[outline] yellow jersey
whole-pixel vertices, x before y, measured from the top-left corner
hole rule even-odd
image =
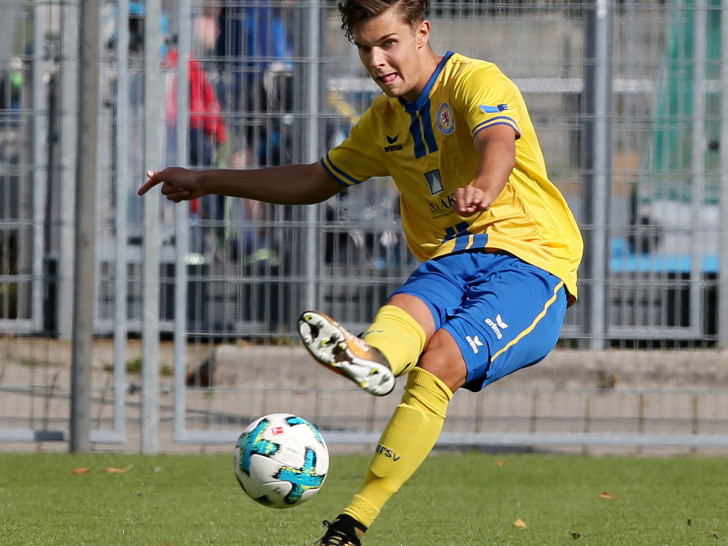
[[[565,199],[549,179],[541,149],[523,98],[517,86],[492,63],[447,52],[415,103],[382,95],[376,98],[344,142],[330,150],[321,160],[323,167],[340,183],[347,186],[356,185],[372,177],[391,176],[399,191],[403,228],[410,250],[421,261],[456,252],[474,249],[496,249],[506,251],[563,279],[572,303],[577,297],[577,270],[583,254],[583,241],[578,227]],[[504,189],[487,210],[467,216],[458,215],[453,209],[455,190],[473,182],[480,161],[473,140],[478,131],[502,123],[513,128],[516,140],[516,164]]]

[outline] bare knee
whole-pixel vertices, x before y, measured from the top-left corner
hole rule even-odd
[[[418,366],[433,374],[446,384],[453,393],[465,383],[467,376],[467,368],[457,343],[446,330],[440,329],[435,334],[426,347],[420,358]]]

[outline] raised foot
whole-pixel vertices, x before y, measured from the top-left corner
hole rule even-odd
[[[321,364],[346,377],[371,394],[382,396],[389,394],[395,387],[395,377],[382,354],[359,337],[355,336],[334,320],[326,315],[316,311],[307,311],[302,314],[298,321],[299,333],[304,345],[312,356]]]

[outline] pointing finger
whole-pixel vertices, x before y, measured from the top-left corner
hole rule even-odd
[[[149,191],[152,188],[161,182],[162,180],[157,178],[158,173],[151,170],[146,173],[149,178],[146,183],[141,186],[138,191],[138,195],[142,195]]]

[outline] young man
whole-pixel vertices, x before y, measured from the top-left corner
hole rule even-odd
[[[359,339],[321,312],[303,312],[298,325],[305,346],[318,362],[347,377],[372,394],[385,395],[393,390],[396,376],[408,374],[404,395],[380,439],[362,487],[317,543],[321,545],[357,545],[387,501],[417,469],[437,442],[453,392],[462,387],[475,392],[516,370],[538,363],[552,350],[560,334],[566,307],[577,299],[576,274],[583,248],[580,233],[566,202],[547,177],[545,165],[533,127],[519,90],[492,64],[451,53],[441,57],[431,50],[427,0],[346,0],[339,3],[345,34],[358,48],[362,62],[384,93],[375,99],[345,142],[329,151],[319,163],[251,171],[189,171],[175,167],[151,174],[140,195],[161,182],[161,193],[176,202],[216,193],[287,204],[316,203],[374,176],[392,176],[401,194],[402,223],[411,250],[423,263],[378,312],[371,326]]]

